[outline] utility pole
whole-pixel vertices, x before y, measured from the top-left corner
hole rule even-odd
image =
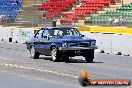
[[[124,1],[122,0],[122,6],[123,8]],[[123,11],[122,13],[122,18],[123,16]],[[122,23],[121,24],[122,26]]]
[[[32,24],[32,28],[34,25],[34,21],[33,14],[34,6],[32,4],[32,12],[31,10],[32,16],[31,22]]]
[[[124,3],[124,1],[123,0],[122,1],[122,7]]]

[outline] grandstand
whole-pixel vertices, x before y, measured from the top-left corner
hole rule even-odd
[[[43,2],[38,8],[38,10],[42,10],[42,11],[46,10],[46,17],[48,20],[57,19],[59,24],[74,24],[82,26],[89,25],[96,25],[94,24],[100,25],[104,24],[106,27],[105,23],[106,24],[109,18],[109,17],[114,16],[112,17],[125,16],[131,16],[131,7],[127,7],[123,6],[128,4],[125,4],[122,6],[122,1],[118,0],[48,0],[50,1]],[[131,24],[131,18],[129,17],[130,18],[125,18],[127,24]],[[126,8],[124,10],[127,8],[129,8],[129,13],[123,12],[123,10],[122,8]],[[124,3],[130,3],[132,2],[131,0],[125,0]],[[113,14],[109,12],[113,12],[116,11],[117,11],[117,13]],[[107,15],[106,17],[106,13],[110,13]],[[122,11],[118,11],[121,10],[122,9]],[[120,7],[121,9],[119,9]]]
[[[35,26],[41,24],[46,24],[52,21],[53,20],[57,20],[57,23],[60,25],[64,24],[80,26],[91,25],[102,25],[106,26],[106,24],[110,16],[113,20],[114,19],[121,16],[125,17],[125,22],[127,25],[125,26],[131,26],[132,20],[132,1],[130,0],[124,0],[124,4],[122,6],[122,1],[120,0],[15,0],[17,1],[18,1],[17,4],[13,2],[14,0],[0,0],[0,6],[1,24],[4,25],[26,26]]]
[[[20,26],[36,26],[39,22],[39,17],[38,19],[39,14],[44,13],[40,11],[39,11],[37,6],[41,4],[42,2],[43,1],[29,0],[23,0],[21,6],[19,13],[18,12],[16,22],[12,23],[11,24],[11,25]]]
[[[75,0],[49,0],[51,1],[47,1],[43,3],[41,3],[43,4],[38,7],[39,10],[47,10],[46,17],[47,19],[51,19],[56,16],[63,11],[66,10],[66,7],[68,10],[69,6],[73,6],[71,5],[77,1]]]
[[[115,10],[108,11],[105,13],[101,14],[97,16],[93,16],[89,19],[85,19],[85,23],[87,24],[88,23],[93,23],[94,25],[97,24],[106,24],[107,23],[109,18],[111,17],[113,19],[119,19],[120,17],[124,17],[125,21],[125,23],[131,25],[132,23],[132,3],[130,4],[125,4],[119,8],[118,8]],[[111,25],[114,26],[114,25],[115,24]]]
[[[22,2],[22,0],[15,1],[11,0],[0,0],[0,17],[1,23],[6,22],[6,23],[11,21],[15,21],[17,16],[18,11]]]
[[[42,2],[43,1],[29,0],[0,0],[0,9],[1,13],[0,15],[4,16],[0,18],[3,18],[1,19],[1,23],[0,24],[4,26],[32,26],[37,25],[39,21],[38,16],[38,14],[44,13],[40,11],[39,12],[37,6],[41,4]],[[12,1],[18,1],[18,2],[17,6],[16,3]],[[9,21],[9,16],[12,19],[10,20]]]
[[[68,11],[68,13],[71,12],[73,12],[73,14],[65,14],[63,15],[67,15],[59,21],[61,21],[61,23],[69,22],[73,22],[73,21],[78,19],[80,17],[84,17],[87,15],[85,14],[90,14],[95,11],[95,12],[100,9],[101,9],[101,7],[110,5],[108,4],[110,3],[115,3],[115,0],[99,0],[101,1],[97,0],[99,1],[95,0],[93,1],[87,0],[82,0],[82,5],[81,3],[80,7],[77,7],[73,10]]]

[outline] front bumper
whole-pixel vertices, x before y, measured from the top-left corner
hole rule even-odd
[[[87,50],[94,49],[92,50],[97,49],[99,48],[97,46],[93,46],[91,47],[60,47],[59,50],[67,51],[68,49],[68,51],[70,50],[74,51],[72,50]]]

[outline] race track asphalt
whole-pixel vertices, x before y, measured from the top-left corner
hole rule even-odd
[[[10,84],[14,86],[14,87],[11,88],[35,88],[37,87],[32,87],[32,85],[37,86],[41,86],[36,88],[42,88],[40,87],[47,88],[53,88],[53,86],[56,88],[79,88],[81,87],[78,82],[78,76],[82,75],[81,74],[81,69],[83,66],[85,70],[88,71],[89,77],[91,79],[128,79],[132,80],[132,57],[127,56],[111,55],[109,54],[95,53],[95,57],[94,62],[90,63],[86,63],[85,59],[82,57],[77,57],[69,58],[71,59],[67,62],[52,62],[50,57],[41,56],[40,59],[35,59],[30,58],[30,55],[24,44],[20,44],[8,43],[1,42],[0,45],[0,75],[2,79],[0,82],[0,84],[1,86],[3,82],[4,83],[3,87],[0,87],[1,88],[9,88],[9,86]],[[107,88],[102,86],[101,87],[94,86],[89,88]],[[15,85],[15,82],[8,82],[12,79],[15,79],[13,80],[17,81]],[[23,82],[28,84],[27,86],[22,84],[24,83]],[[125,88],[120,86],[119,88]],[[131,86],[126,87],[129,88],[131,88]],[[113,87],[107,87],[110,88],[115,88]],[[16,87],[19,85],[20,85],[20,87]],[[10,79],[6,79],[6,77],[8,78]],[[6,86],[6,81],[7,83],[7,85]],[[25,76],[26,78],[26,79],[24,78]],[[114,87],[117,88],[119,87]]]

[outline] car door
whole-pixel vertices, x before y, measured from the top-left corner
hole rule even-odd
[[[40,40],[40,47],[39,45],[40,49],[40,52],[45,55],[50,55],[50,45],[51,45],[50,41],[48,37],[49,34],[47,29],[44,29],[42,36],[42,38]]]
[[[44,30],[42,29],[38,31],[37,32],[34,37],[33,40],[33,44],[36,50],[36,51],[40,53],[41,48],[40,47],[40,43],[42,36]]]

